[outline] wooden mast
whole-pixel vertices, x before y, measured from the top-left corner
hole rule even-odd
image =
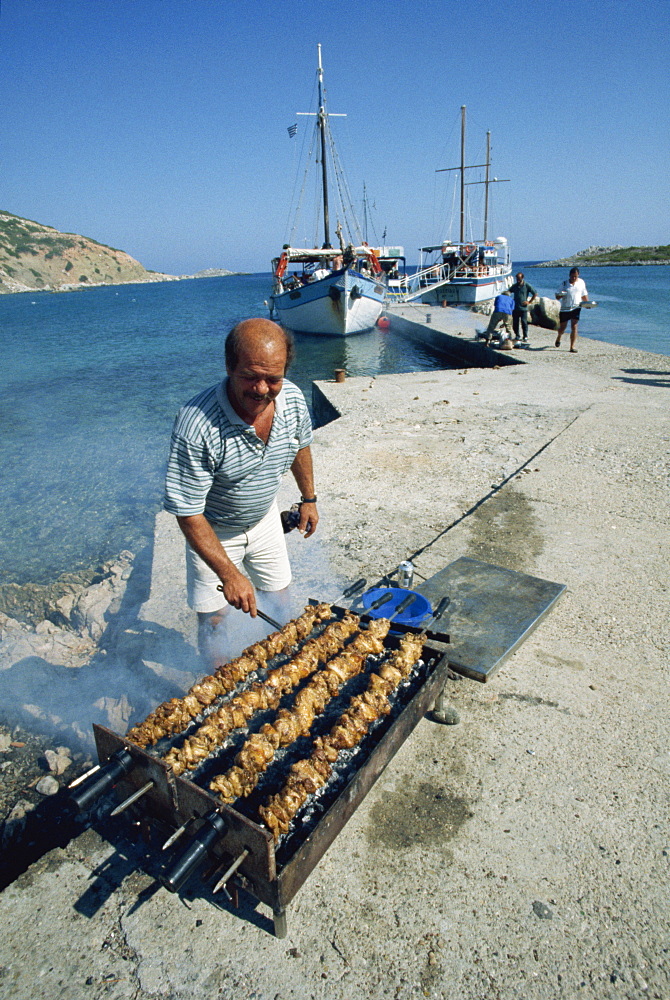
[[[318,119],[321,141],[321,154],[324,222],[324,248],[330,248],[329,227],[329,216],[326,149],[326,113],[323,98],[323,73],[321,55],[321,46],[319,42],[318,47],[318,94],[319,106]]]
[[[465,135],[466,113],[466,107],[464,104],[461,108],[461,153],[460,176],[460,243],[464,244],[465,220],[465,193],[464,189],[465,185]]]

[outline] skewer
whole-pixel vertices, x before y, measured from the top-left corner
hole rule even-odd
[[[152,779],[141,788],[132,794],[126,799],[112,810],[110,814],[111,817],[118,815],[124,811],[137,801],[155,785]]]
[[[329,603],[338,605],[341,600],[353,597],[356,593],[364,588],[367,582],[365,578],[361,578],[348,587]]]
[[[164,851],[173,845],[182,835],[186,830],[192,820],[190,818],[172,834],[168,838],[162,846],[161,850]]]
[[[429,629],[442,615],[450,603],[450,598],[446,596],[439,601],[436,609],[429,618],[427,623],[424,626],[419,634],[424,636]]]
[[[274,627],[278,631],[282,629],[283,625],[279,622],[263,612],[257,608],[257,616],[266,622]]]
[[[368,610],[376,610],[380,607],[385,603],[392,599],[393,595],[391,591],[387,591],[386,593],[374,601],[370,606]]]
[[[249,850],[245,848],[238,857],[219,880],[213,890],[214,895],[223,888],[230,899],[230,895],[225,889],[225,885],[230,878],[235,873],[249,853]]]
[[[79,776],[75,779],[68,785],[68,789],[74,788],[85,781],[90,776],[100,770],[100,764],[97,764],[84,773]]]
[[[274,627],[278,631],[282,629],[283,625],[279,622],[263,612],[257,608],[256,610],[257,616],[266,622]],[[224,593],[224,588],[222,584],[219,584],[216,589],[221,592]]]

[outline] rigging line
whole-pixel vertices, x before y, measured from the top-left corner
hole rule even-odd
[[[406,558],[412,562],[455,527],[473,514],[484,504],[498,493],[516,476],[520,473],[574,424],[578,420],[588,412],[595,404],[591,403],[584,410],[580,411],[560,430],[526,460],[496,486],[490,490],[458,518],[451,522],[448,526],[425,545]]]
[[[295,202],[295,194],[298,184],[300,176],[300,164],[305,162],[305,175],[309,169],[313,146],[313,132],[312,135],[312,141],[306,159],[305,156],[305,145],[308,141],[309,137],[309,133],[307,129],[300,129],[300,150],[293,186],[285,231],[289,235],[285,238],[285,242],[291,243],[297,225],[295,219],[299,214],[301,205],[301,199],[304,192],[305,184],[305,177],[303,177],[303,182],[295,211],[295,217],[293,213],[293,206]],[[316,84],[314,82],[309,106],[312,107],[314,103]],[[293,226],[291,226],[291,219],[294,219]]]
[[[293,218],[293,224],[288,234],[288,238],[285,242],[292,244],[299,224],[299,220],[302,207],[302,201],[305,193],[308,175],[310,170],[314,147],[314,136],[306,158],[302,184],[295,211]],[[287,225],[290,225],[290,215]]]
[[[339,200],[339,206],[343,217],[344,225],[350,239],[353,233],[353,227],[349,220],[348,215],[347,203],[345,198],[346,190],[346,184],[341,163],[339,159],[331,132],[328,130],[327,137],[328,135],[329,145]]]
[[[354,202],[348,184],[347,177],[342,165],[337,149],[334,145],[333,147],[343,188],[347,197],[347,202],[353,222],[352,229],[357,237],[357,242],[361,243],[363,239],[362,229],[356,213]]]

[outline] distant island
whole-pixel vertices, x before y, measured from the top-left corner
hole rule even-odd
[[[129,254],[80,235],[60,232],[54,228],[0,210],[0,294],[42,291],[61,292],[94,286],[144,282],[173,281],[196,277],[226,276],[237,272],[211,268],[194,275],[171,275],[148,270]]]
[[[590,266],[625,266],[670,265],[670,245],[656,246],[636,246],[624,247],[616,244],[615,246],[592,246],[577,252],[571,257],[529,265],[535,267]]]

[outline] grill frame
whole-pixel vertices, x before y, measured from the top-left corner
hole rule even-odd
[[[172,831],[190,820],[186,838],[197,834],[205,816],[216,809],[225,819],[229,829],[210,850],[222,871],[245,849],[249,852],[233,878],[259,900],[272,908],[275,918],[275,933],[282,937],[286,930],[285,910],[392,759],[437,698],[448,679],[449,665],[446,653],[449,637],[441,633],[427,633],[422,653],[426,675],[410,681],[409,698],[396,714],[382,719],[370,750],[360,762],[356,761],[351,774],[310,830],[284,863],[278,862],[275,841],[267,829],[184,776],[176,776],[164,761],[103,726],[94,723],[93,729],[100,763],[104,764],[119,749],[126,749],[133,757],[133,767],[116,785],[117,796],[124,799],[152,779],[155,786],[132,807],[135,815],[157,821]],[[386,645],[392,648],[404,633],[421,631],[413,626],[394,627]],[[333,608],[334,614],[341,617],[347,609]],[[175,852],[183,849],[182,841],[177,841]],[[362,615],[361,622],[370,621],[369,616]]]

